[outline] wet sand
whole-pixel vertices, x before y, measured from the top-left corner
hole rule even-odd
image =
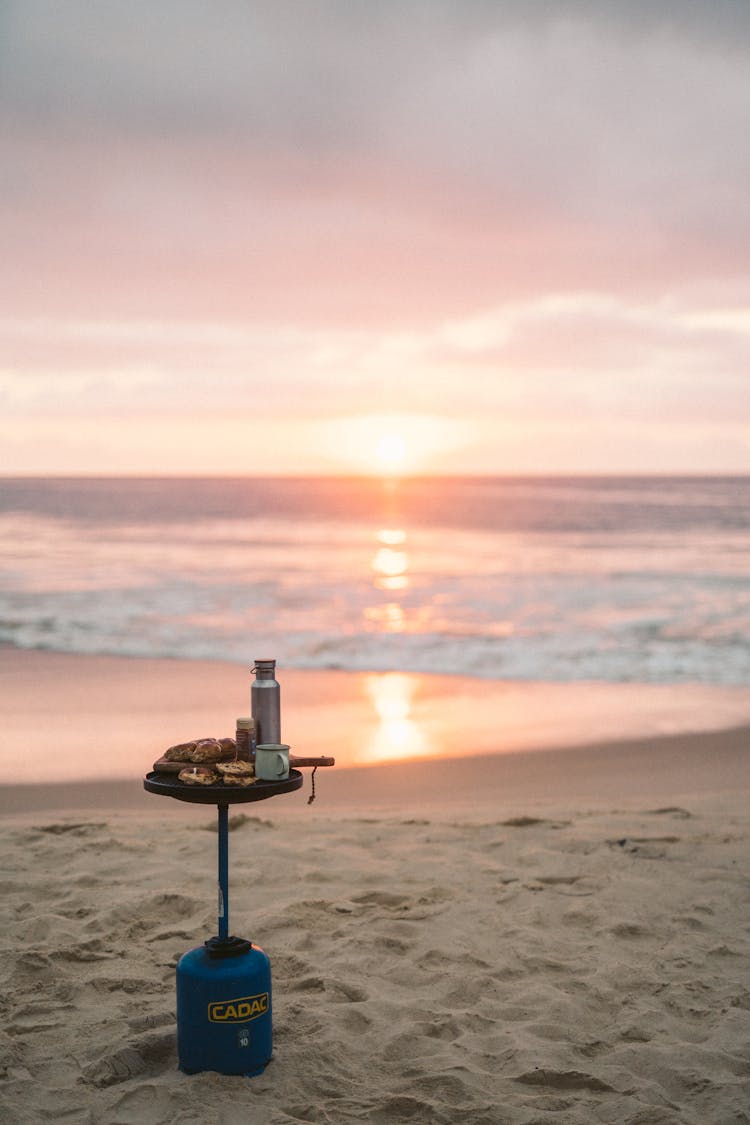
[[[282,738],[299,754],[334,754],[338,768],[382,765],[411,760],[448,762],[468,757],[629,742],[750,725],[750,697],[746,689],[634,684],[538,684],[486,681],[447,676],[282,670]],[[57,781],[138,779],[168,745],[198,736],[234,734],[235,717],[249,712],[250,668],[230,663],[135,659],[0,649],[0,711],[4,717],[0,745],[0,769],[5,783],[46,784]]]

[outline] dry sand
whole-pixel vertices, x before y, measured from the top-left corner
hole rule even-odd
[[[474,1125],[607,1122],[616,1125],[722,1125],[750,1121],[749,735],[741,729],[580,748],[317,772],[317,802],[307,807],[309,790],[232,810],[230,930],[259,943],[272,958],[275,1054],[264,1075],[253,1080],[177,1070],[174,965],[181,954],[215,933],[216,836],[214,811],[142,793],[141,781],[7,789],[0,829],[3,892],[0,1120],[11,1125],[44,1121],[280,1125],[293,1122]],[[72,710],[60,719],[73,728],[80,719]]]
[[[174,965],[181,954],[214,932],[216,846],[212,810],[186,806],[178,820],[129,814],[7,818],[0,831],[3,860],[3,1076],[0,1085],[0,1120],[11,1122],[253,1123],[328,1122],[532,1123],[544,1121],[700,1125],[747,1121],[750,1102],[750,944],[748,932],[748,819],[742,798],[693,798],[688,805],[623,811],[561,808],[480,819],[439,816],[275,815],[273,801],[244,807],[230,836],[232,931],[256,940],[270,954],[273,974],[275,1055],[264,1076],[248,1080],[209,1073],[188,1077],[176,1068]]]

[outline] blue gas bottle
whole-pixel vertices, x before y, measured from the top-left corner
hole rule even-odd
[[[271,976],[269,958],[261,949],[250,942],[236,937],[216,937],[184,954],[177,964],[177,1030],[179,1067],[188,1074],[208,1070],[230,1075],[254,1076],[262,1073],[272,1054]]]

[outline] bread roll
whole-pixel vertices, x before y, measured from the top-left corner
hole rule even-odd
[[[179,780],[185,783],[193,785],[211,785],[219,780],[219,776],[217,772],[209,766],[202,766],[194,765],[182,770],[178,775]]]

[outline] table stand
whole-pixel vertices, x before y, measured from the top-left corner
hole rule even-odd
[[[272,1055],[272,1016],[270,960],[261,948],[250,941],[229,935],[228,824],[229,804],[261,800],[299,789],[304,781],[298,770],[290,770],[289,777],[280,781],[257,781],[249,787],[190,786],[174,778],[152,773],[144,778],[144,788],[150,792],[195,804],[216,804],[218,819],[218,935],[184,954],[177,965],[177,1030],[179,1067],[188,1073],[210,1070],[225,1074],[252,1076],[262,1073]]]

